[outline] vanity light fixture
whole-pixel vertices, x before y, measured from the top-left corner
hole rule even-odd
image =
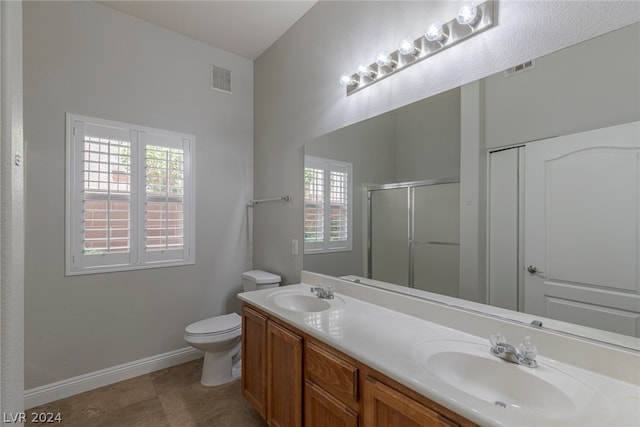
[[[460,8],[456,17],[444,23],[436,21],[429,24],[424,34],[415,39],[409,36],[404,38],[396,51],[389,53],[383,49],[378,52],[373,63],[369,65],[359,64],[356,72],[351,75],[343,75],[340,79],[340,85],[346,88],[346,95],[348,96],[362,89],[425,59],[480,33],[496,25],[495,16],[498,0],[488,0],[479,4],[467,1]]]

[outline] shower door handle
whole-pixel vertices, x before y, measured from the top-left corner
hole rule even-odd
[[[441,245],[458,246],[461,244],[452,242],[430,241],[416,241],[414,240],[410,242],[414,244],[428,244]]]

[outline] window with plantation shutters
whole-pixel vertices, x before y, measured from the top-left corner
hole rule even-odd
[[[310,156],[305,156],[304,217],[304,248],[305,254],[345,251],[352,249],[352,203],[351,199],[352,189],[352,164]]]
[[[67,114],[67,210],[66,275],[83,274],[175,265],[192,264],[195,257],[193,166],[191,161],[195,142],[194,136],[71,114]]]

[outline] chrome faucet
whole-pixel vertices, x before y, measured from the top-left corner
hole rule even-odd
[[[535,359],[537,355],[537,348],[533,344],[529,336],[524,337],[523,342],[519,345],[520,351],[519,351],[512,345],[507,343],[505,337],[500,334],[493,334],[490,338],[491,347],[490,352],[493,355],[507,361],[533,368],[535,368],[539,365]]]
[[[324,299],[332,299],[334,298],[333,287],[331,286],[320,285],[315,287],[311,287],[311,292],[315,293],[319,298]]]

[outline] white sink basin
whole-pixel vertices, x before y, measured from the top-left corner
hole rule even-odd
[[[604,415],[608,410],[606,399],[589,386],[571,375],[541,362],[537,368],[530,368],[505,361],[489,354],[489,344],[450,340],[440,340],[423,343],[415,348],[414,360],[431,374],[459,391],[485,403],[509,410],[549,419],[560,419],[574,417],[586,410],[595,409],[589,405],[602,403],[600,414]]]
[[[299,291],[280,291],[269,296],[269,299],[278,307],[286,310],[298,312],[319,312],[327,310],[333,307],[336,308],[344,306],[344,301],[338,297],[334,297],[334,299],[322,299],[310,293],[303,293]]]

